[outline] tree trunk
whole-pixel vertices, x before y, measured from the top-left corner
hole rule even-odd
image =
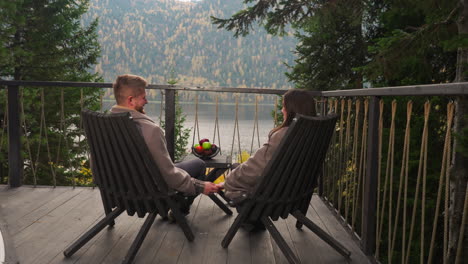
[[[450,184],[449,237],[448,253],[449,263],[454,263],[456,255],[459,236],[461,230],[463,210],[465,201],[465,196],[468,180],[468,158],[456,151],[457,140],[454,141],[454,154],[450,176]],[[455,106],[454,131],[461,137],[468,137],[468,135],[463,135],[463,128],[467,127],[468,105],[468,96],[461,96],[456,99]],[[457,72],[455,82],[464,82],[468,81],[468,48],[459,48],[457,58]],[[468,0],[460,0],[461,7],[460,16],[457,22],[458,30],[458,34],[468,34]],[[464,240],[462,244],[462,254],[460,260],[464,260],[468,259],[468,242],[466,233],[468,229],[467,223],[463,223],[465,226],[465,231]]]

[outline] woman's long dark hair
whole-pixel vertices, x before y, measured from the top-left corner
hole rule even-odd
[[[275,132],[284,127],[288,127],[292,122],[296,114],[300,114],[310,116],[316,116],[316,107],[315,100],[311,94],[311,93],[306,90],[297,89],[293,89],[286,92],[283,97],[283,105],[285,108],[287,113],[286,117],[281,125],[271,130],[269,134],[270,138]]]

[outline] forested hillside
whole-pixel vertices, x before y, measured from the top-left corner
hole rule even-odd
[[[191,85],[211,85],[245,87],[286,88],[292,87],[283,73],[287,71],[284,62],[290,63],[294,60],[292,52],[296,42],[293,37],[276,37],[266,34],[265,30],[260,29],[246,37],[236,39],[229,33],[212,25],[209,16],[228,17],[241,8],[240,1],[208,0],[189,2],[182,2],[174,0],[92,0],[89,11],[84,17],[84,24],[96,17],[100,18],[98,32],[102,50],[102,55],[95,69],[103,75],[105,81],[113,81],[116,75],[126,73],[142,75],[154,84],[164,84],[171,76],[171,72],[180,80],[178,84]]]

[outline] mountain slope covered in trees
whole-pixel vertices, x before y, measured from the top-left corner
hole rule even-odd
[[[267,34],[262,28],[244,38],[234,38],[231,33],[213,26],[210,21],[210,16],[227,17],[242,7],[240,1],[208,0],[193,2],[182,2],[174,0],[92,0],[89,10],[83,19],[85,24],[94,18],[99,17],[99,38],[102,49],[102,56],[95,69],[103,75],[105,81],[113,81],[116,75],[126,73],[142,75],[154,84],[164,84],[174,73],[179,80],[179,84],[188,85],[210,85],[243,87],[288,88],[292,87],[283,73],[288,70],[284,63],[292,63],[294,59],[292,52],[296,43],[293,37],[275,37]]]

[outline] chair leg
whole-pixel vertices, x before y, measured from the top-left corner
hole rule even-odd
[[[225,195],[224,191],[220,190],[218,193],[218,195],[220,195],[225,201],[229,203],[230,202],[230,198],[229,200]]]
[[[309,198],[305,200],[305,202],[303,201],[301,206],[297,210],[303,214],[303,215],[307,215],[307,212],[310,205],[310,201],[312,197],[310,195]],[[299,220],[297,220],[295,225],[297,229],[302,229],[303,225]]]
[[[233,213],[218,197],[214,194],[209,194],[208,196],[217,204],[219,208],[223,210],[227,215],[232,215]]]
[[[182,214],[177,206],[178,205],[174,206],[171,206],[171,209],[175,219],[177,223],[180,227],[184,233],[187,239],[187,240],[192,241],[194,240],[194,235],[191,229],[188,224],[186,219],[184,215],[182,215]]]
[[[208,181],[213,182],[227,170],[227,168],[213,168],[205,177],[205,181]]]
[[[350,259],[351,252],[348,250],[340,243],[328,234],[315,224],[303,214],[298,210],[294,212],[293,211],[293,215],[297,220],[302,223],[306,226],[313,232],[328,244],[335,249],[335,250],[346,258]]]
[[[84,234],[76,241],[66,249],[63,253],[65,257],[70,257],[84,245],[109,224],[114,222],[114,219],[118,217],[124,210],[125,209],[122,209],[118,208],[106,215],[106,217],[100,221],[94,226]]]
[[[276,243],[287,259],[289,263],[295,264],[296,263],[301,263],[299,259],[297,258],[279,232],[276,228],[273,223],[268,217],[264,216],[263,215],[260,219],[265,226],[266,228],[272,236]]]
[[[297,229],[301,229],[303,225],[300,221],[296,221],[296,225],[295,225]]]
[[[227,248],[231,242],[233,238],[239,229],[247,214],[243,214],[242,211],[236,218],[226,234],[221,243],[221,244],[223,248]]]
[[[156,217],[157,213],[152,213],[147,216],[147,217],[139,232],[133,242],[127,254],[122,263],[127,264],[132,263],[135,257],[145,238],[152,224],[153,224]]]
[[[108,197],[107,197],[105,193],[104,193],[100,190],[101,195],[101,199],[103,203],[104,210],[106,215],[110,214],[112,211],[112,207],[110,206],[110,202]],[[112,221],[110,222],[109,223],[109,227],[112,227],[116,224],[114,223],[116,222]]]

